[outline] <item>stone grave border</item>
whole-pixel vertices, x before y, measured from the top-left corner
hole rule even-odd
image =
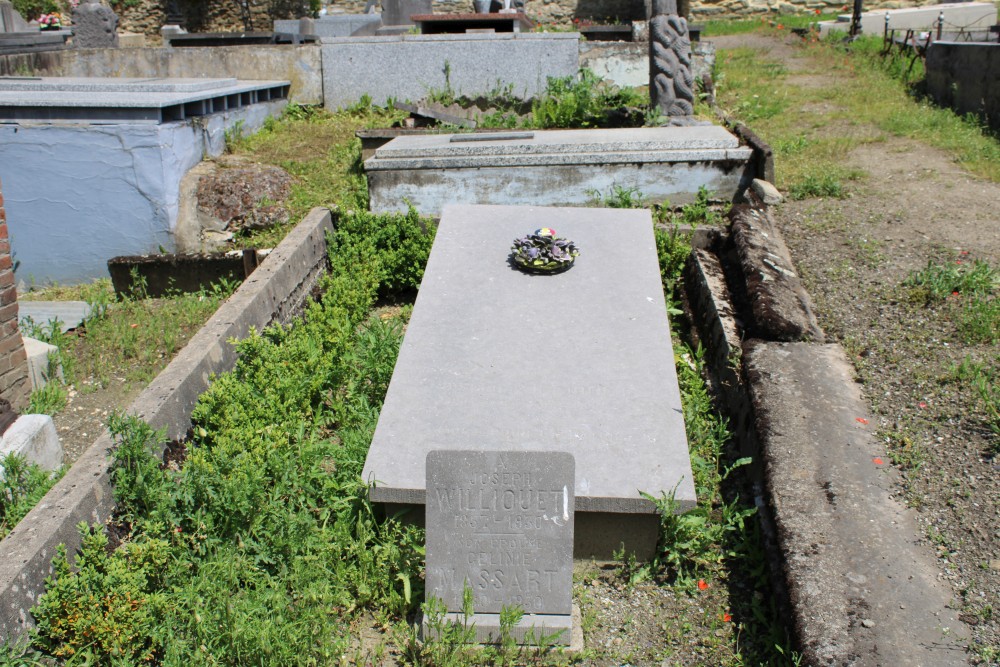
[[[932,554],[922,546],[914,512],[893,496],[896,469],[879,464],[886,451],[868,424],[875,423],[845,351],[839,344],[826,342],[782,236],[759,192],[771,189],[756,182],[746,195],[748,202],[735,205],[728,216],[732,227],[691,253],[684,273],[687,295],[719,402],[729,417],[741,456],[753,456],[750,473],[781,617],[788,619],[803,664],[902,664],[967,665],[963,627],[950,605],[951,588],[938,580],[938,567]]]
[[[211,376],[232,369],[237,356],[229,340],[245,337],[252,326],[259,330],[275,321],[286,322],[302,311],[315,285],[327,268],[326,234],[334,228],[334,216],[328,209],[314,208],[283,240],[128,408],[128,412],[139,416],[156,429],[165,428],[168,440],[182,440],[189,430],[191,412],[199,396],[209,387]],[[79,522],[102,523],[110,517],[113,507],[107,452],[114,444],[105,430],[61,479],[0,544],[0,639],[13,639],[35,623],[29,613],[44,589],[45,579],[52,573],[51,562],[58,544],[65,544],[69,553],[74,553],[80,545]]]

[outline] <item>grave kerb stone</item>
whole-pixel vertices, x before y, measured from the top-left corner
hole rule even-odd
[[[574,523],[574,458],[567,452],[438,450],[429,452],[426,458],[428,501],[426,508],[426,596],[440,599],[447,609],[443,622],[474,625],[476,640],[483,643],[500,641],[500,614],[505,607],[519,607],[524,613],[519,623],[509,629],[515,640],[541,642],[569,645],[572,632],[572,590]],[[472,595],[474,615],[466,617],[462,607],[466,588]],[[425,635],[435,633],[424,617],[422,630]]]

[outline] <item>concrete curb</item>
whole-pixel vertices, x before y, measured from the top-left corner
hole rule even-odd
[[[729,414],[743,454],[755,457],[750,471],[756,491],[776,590],[787,608],[803,665],[967,665],[963,626],[949,607],[952,592],[938,581],[938,567],[932,555],[921,545],[921,533],[912,512],[892,496],[896,472],[878,461],[885,451],[867,426],[873,421],[840,345],[759,339],[743,340],[748,330],[767,339],[769,328],[755,321],[741,322],[738,316],[757,321],[759,312],[732,299],[753,292],[742,253],[735,252],[733,239],[714,248],[737,269],[727,273],[716,255],[699,249],[692,253],[687,272],[688,293],[719,394]],[[762,256],[790,258],[775,229],[756,240]],[[775,301],[776,318],[798,317],[796,302]],[[767,218],[767,207],[757,207],[759,217]]]
[[[260,329],[275,321],[285,322],[302,310],[315,284],[326,269],[326,233],[333,229],[332,214],[326,209],[314,209],[286,237],[127,409],[157,429],[164,428],[170,440],[182,439],[190,427],[190,414],[199,396],[208,387],[213,375],[232,369],[236,356],[230,340],[245,337],[251,328]],[[110,516],[114,505],[109,482],[109,450],[114,445],[106,430],[15,529],[0,544],[0,638],[14,639],[34,623],[29,613],[44,589],[45,578],[51,574],[51,561],[59,544],[65,544],[70,554],[80,546],[79,522],[105,522]]]
[[[814,315],[811,300],[795,270],[790,253],[766,206],[747,204],[736,204],[730,212],[732,235],[743,273],[743,277],[753,316],[748,328],[752,335],[769,340],[791,341],[806,340],[822,342],[825,337]]]

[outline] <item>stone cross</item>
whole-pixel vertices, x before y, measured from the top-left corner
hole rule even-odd
[[[686,19],[678,15],[677,0],[652,0],[651,18],[649,23],[650,65],[650,94],[652,104],[668,117],[689,116],[693,113],[694,91],[694,79],[691,69],[691,50]]]

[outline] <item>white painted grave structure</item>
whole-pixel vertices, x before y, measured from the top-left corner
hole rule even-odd
[[[241,131],[254,131],[270,115],[278,115],[287,102],[288,81],[244,81],[233,79],[165,79],[0,77],[0,174],[19,281],[75,283],[107,275],[106,261],[114,256],[173,251],[181,177],[207,155],[220,155],[225,148],[225,131],[241,123]]]
[[[377,212],[406,210],[408,202],[425,215],[438,215],[446,203],[576,206],[591,204],[595,191],[606,195],[615,186],[639,189],[649,200],[682,204],[694,201],[700,187],[704,186],[717,198],[730,202],[754,177],[748,162],[753,152],[722,126],[707,125],[682,127],[535,131],[527,133],[498,132],[491,141],[488,134],[440,134],[397,137],[380,148],[364,163],[368,177],[371,209]]]

